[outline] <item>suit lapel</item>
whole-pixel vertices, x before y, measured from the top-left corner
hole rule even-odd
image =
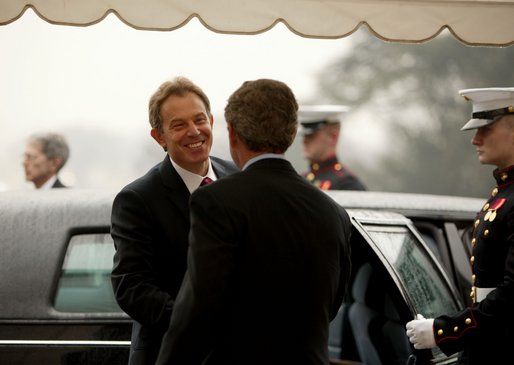
[[[187,188],[179,175],[173,166],[167,154],[159,167],[159,171],[162,179],[163,184],[168,188],[173,190],[177,190],[181,192],[187,191],[188,192]]]
[[[52,188],[58,188],[65,187],[63,183],[62,185],[62,182],[57,178],[53,185],[52,184]]]
[[[179,209],[183,216],[189,221],[189,211],[188,204],[190,193],[182,179],[173,166],[168,155],[166,155],[159,168],[159,170],[163,184],[166,188],[168,201]]]
[[[227,175],[228,173],[223,165],[221,164],[217,161],[211,158],[211,162],[213,167],[213,169],[217,177],[219,178]]]
[[[241,171],[239,169],[234,163],[215,157],[212,156],[210,157],[213,169],[215,173],[218,178],[230,175]]]
[[[159,171],[163,184],[166,188],[168,200],[181,211],[185,218],[189,221],[189,205],[188,207],[190,193],[182,179],[173,166],[168,155],[167,154],[159,167]],[[222,177],[238,170],[234,166],[234,171],[233,171],[222,163],[211,157],[212,166],[217,177]]]

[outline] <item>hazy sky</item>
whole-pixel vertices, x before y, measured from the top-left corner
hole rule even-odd
[[[262,77],[279,79],[289,84],[301,103],[316,96],[315,74],[326,65],[345,52],[351,44],[351,37],[337,40],[318,40],[299,37],[280,25],[262,35],[244,36],[216,34],[204,28],[197,20],[193,20],[183,28],[170,32],[138,31],[126,26],[112,14],[100,23],[89,27],[54,26],[46,23],[29,10],[19,20],[0,28],[0,43],[2,47],[0,62],[0,190],[32,188],[24,179],[20,158],[26,137],[32,132],[54,130],[61,131],[82,146],[72,148],[75,168],[88,163],[84,157],[100,147],[101,140],[120,153],[103,158],[133,159],[136,151],[120,152],[114,140],[143,140],[149,145],[147,114],[148,99],[161,82],[177,75],[187,76],[202,87],[210,97],[217,120],[215,150],[222,151],[225,147],[224,130],[222,112],[228,97],[243,81]],[[141,170],[119,175],[121,179],[129,179],[150,167],[144,162]],[[112,146],[107,136],[94,141],[94,130],[113,137]],[[122,180],[111,180],[98,183],[118,188]],[[71,181],[76,173],[68,171]],[[81,152],[82,158],[77,159],[77,151]],[[161,155],[156,143],[155,153]],[[135,143],[134,150],[142,148]]]

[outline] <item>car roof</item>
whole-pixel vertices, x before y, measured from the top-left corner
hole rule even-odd
[[[411,218],[443,219],[462,220],[469,220],[474,218],[476,214],[482,207],[485,202],[484,199],[477,198],[426,194],[385,192],[363,191],[354,191],[330,190],[325,192],[346,209],[359,209],[382,210],[397,212]]]
[[[90,189],[64,188],[45,191],[14,191],[0,192],[0,221],[2,225],[2,233],[0,237],[0,247],[2,251],[0,258],[0,287],[4,300],[0,300],[0,318],[30,318],[34,316],[49,318],[54,315],[52,303],[56,282],[61,272],[64,255],[69,238],[73,231],[82,228],[86,233],[92,228],[102,228],[102,232],[109,233],[111,206],[117,191],[101,189]],[[374,216],[373,212],[383,211],[377,217],[390,219],[399,217],[396,213],[403,214],[408,217],[441,218],[448,218],[470,220],[483,204],[483,199],[432,195],[358,191],[328,191],[327,194],[344,207],[353,211],[351,215],[364,215],[358,210],[365,211],[368,219]],[[387,218],[387,211],[396,212]]]
[[[63,257],[70,233],[70,227],[81,228],[101,227],[105,230],[110,224],[110,214],[114,192],[99,190],[54,189],[46,191],[18,191],[0,192],[0,221],[2,225],[2,233],[0,237],[0,245],[2,252],[0,256],[0,288],[3,298],[0,302],[0,318],[29,318],[33,315],[41,316],[51,308],[52,295],[55,290],[55,283],[62,267]]]

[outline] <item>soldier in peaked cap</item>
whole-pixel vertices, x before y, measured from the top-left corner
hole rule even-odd
[[[340,163],[337,157],[336,150],[340,132],[340,117],[347,109],[345,106],[322,105],[318,106],[304,106],[299,108],[299,117],[302,128],[304,157],[310,162],[310,170],[303,174],[308,180],[323,190],[367,190],[362,182],[350,171]]]
[[[438,346],[445,354],[449,355],[463,350],[470,364],[501,364],[512,363],[512,347],[514,343],[514,88],[461,89],[460,94],[473,105],[472,118],[463,126],[462,130],[476,129],[472,142],[476,149],[480,163],[496,166],[493,175],[497,184],[482,209],[477,213],[473,232],[470,262],[472,270],[471,306],[459,312],[440,316],[433,319],[424,319],[419,313],[416,319],[406,324],[407,335],[417,350]]]

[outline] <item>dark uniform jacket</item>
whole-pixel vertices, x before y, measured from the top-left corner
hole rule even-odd
[[[478,288],[495,288],[480,302],[474,301],[472,306],[452,316],[441,316],[434,320],[434,333],[437,345],[447,355],[466,349],[470,364],[502,364],[513,363],[514,345],[514,166],[504,170],[495,169],[494,174],[497,185],[481,211],[477,213],[472,240],[472,255],[470,259],[473,274],[471,295],[474,299]]]
[[[311,164],[310,171],[303,174],[309,181],[323,190],[367,190],[361,181],[338,161],[337,157],[334,156],[320,163],[315,163]]]
[[[164,338],[157,364],[248,364],[268,365],[289,364],[293,365],[328,364],[328,337],[329,321],[334,318],[342,301],[350,268],[349,257],[350,221],[345,211],[319,189],[310,184],[296,172],[288,161],[273,158],[256,161],[244,170],[194,191],[191,200],[191,230],[187,273],[176,303],[169,330]]]
[[[168,327],[174,302],[185,272],[188,243],[188,235],[190,223],[188,201],[191,195],[185,184],[166,155],[163,161],[155,166],[146,174],[123,188],[116,197],[113,204],[111,220],[112,224],[111,231],[116,250],[112,275],[112,281],[115,297],[121,308],[134,320],[129,365],[154,364],[158,353],[162,337]],[[233,163],[210,157],[215,174],[219,177],[238,171]]]

